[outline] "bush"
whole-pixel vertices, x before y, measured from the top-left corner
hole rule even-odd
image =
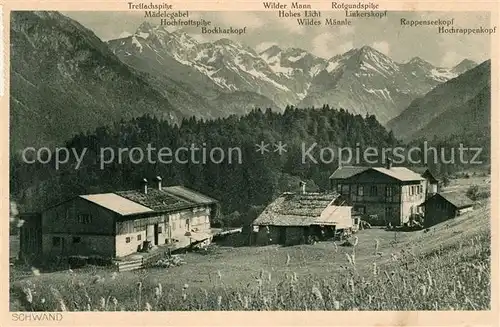
[[[466,193],[466,194],[470,199],[474,201],[478,200],[479,189],[478,185],[471,185],[468,189]]]

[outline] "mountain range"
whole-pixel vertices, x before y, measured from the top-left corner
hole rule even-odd
[[[227,39],[221,39],[214,42],[199,42],[183,32],[168,32],[164,27],[145,23],[141,24],[135,33],[124,38],[108,41],[110,48],[124,62],[136,69],[149,73],[158,81],[171,79],[179,82],[183,82],[187,89],[194,89],[209,101],[223,93],[227,94],[236,91],[260,94],[274,103],[281,109],[288,105],[303,107],[321,106],[327,103],[334,107],[342,107],[352,112],[362,114],[375,114],[380,122],[385,123],[400,114],[414,99],[423,95],[437,85],[457,76],[476,65],[473,61],[465,60],[452,68],[438,68],[416,56],[407,63],[398,63],[382,53],[368,46],[355,49],[328,59],[318,57],[304,50],[295,48],[282,49],[275,45],[259,53],[246,45]],[[214,112],[215,115],[229,113],[219,105],[219,112]],[[178,103],[190,103],[181,99]],[[185,91],[186,95],[194,91]],[[215,111],[210,108],[207,112]]]
[[[209,119],[235,114],[242,115],[257,107],[281,111],[288,105],[304,108],[328,104],[333,108],[341,107],[357,114],[374,114],[380,122],[394,129],[396,135],[405,129],[405,109],[430,91],[476,66],[474,62],[466,60],[452,68],[439,68],[417,57],[405,63],[399,63],[367,45],[327,59],[321,58],[301,49],[272,46],[261,52],[229,39],[222,39],[212,42],[199,42],[187,34],[180,32],[170,32],[161,26],[142,23],[131,36],[103,42],[91,31],[77,22],[57,12],[12,12],[11,25],[11,95],[10,99],[11,121],[11,146],[15,149],[32,146],[61,144],[75,133],[85,132],[100,126],[146,114],[150,114],[175,123],[186,117],[194,116]]]
[[[481,134],[489,136],[490,126],[491,86],[490,82],[491,74],[491,61],[487,60],[476,67],[467,71],[459,76],[439,85],[422,97],[415,99],[406,110],[388,123],[387,127],[393,131],[395,136],[405,141],[421,138],[431,139],[435,137],[441,138],[453,135]]]

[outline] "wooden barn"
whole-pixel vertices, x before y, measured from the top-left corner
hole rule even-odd
[[[40,253],[46,256],[98,256],[106,258],[122,257],[152,247],[177,242],[201,241],[211,237],[210,221],[218,212],[218,201],[182,186],[161,187],[161,178],[157,178],[156,187],[148,187],[147,180],[143,182],[141,189],[108,193],[80,195],[46,209],[35,219],[21,227],[21,249],[28,250],[35,248],[41,249]]]
[[[341,205],[338,194],[330,193],[284,193],[269,205],[266,208],[253,222],[253,227],[255,234],[253,243],[259,245],[275,244],[292,245],[304,243],[311,237],[315,236],[334,237],[334,233],[338,230],[343,229],[353,229],[359,222],[359,218],[353,218],[351,212],[352,207]]]
[[[424,208],[424,225],[428,227],[463,214],[466,212],[474,210],[473,209],[474,202],[464,194],[459,192],[450,191],[448,192],[441,192],[434,195],[427,199],[422,205]]]

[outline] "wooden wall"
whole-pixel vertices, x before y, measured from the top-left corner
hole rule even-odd
[[[42,235],[41,214],[30,214],[28,215],[20,215],[20,219],[24,221],[23,225],[19,229],[20,234],[19,235],[20,246],[19,251],[20,251],[19,255],[22,257],[30,257],[37,256],[42,254]]]
[[[431,226],[446,220],[454,217],[457,215],[457,211],[455,207],[448,202],[443,199],[439,196],[435,196],[435,197],[428,199],[425,205],[425,209],[424,224],[427,227]]]
[[[64,256],[69,255],[98,255],[106,257],[114,257],[115,253],[114,230],[115,213],[84,199],[78,197],[48,209],[42,213],[42,229],[43,233],[42,242],[42,248],[43,254]]]

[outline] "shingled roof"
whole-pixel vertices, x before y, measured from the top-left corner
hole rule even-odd
[[[176,196],[164,190],[160,190],[152,188],[149,188],[146,194],[140,190],[133,190],[114,192],[118,195],[129,200],[140,204],[153,210],[153,211],[160,212],[181,209],[189,207],[192,207],[194,203],[185,199]]]
[[[351,166],[342,166],[337,169],[330,177],[330,179],[347,179],[360,174],[366,171],[372,170],[377,171],[383,174],[401,181],[417,181],[425,179],[420,175],[405,167],[391,167],[390,169],[382,167]]]
[[[330,177],[330,179],[346,179],[354,176],[370,169],[370,167],[358,166],[340,166]]]
[[[163,188],[163,190],[171,194],[184,199],[188,200],[188,201],[200,204],[212,204],[218,202],[217,200],[202,194],[196,191],[187,188],[183,186],[172,186]]]
[[[151,214],[169,212],[217,203],[218,201],[193,190],[187,188],[183,186],[172,186],[170,187],[163,187],[161,190],[156,188],[148,188],[147,194],[140,190],[131,190],[106,193],[79,195],[78,197],[86,200],[116,213],[122,216],[126,216],[142,214]]]
[[[458,209],[460,209],[473,206],[474,202],[468,197],[464,194],[460,192],[456,191],[449,191],[447,192],[441,192],[436,194],[432,197],[427,200],[426,202],[433,198],[434,197],[438,196],[442,198],[451,204]]]
[[[338,212],[351,208],[330,205],[339,197],[337,193],[307,193],[303,194],[291,193],[284,193],[274,201],[266,207],[264,211],[254,220],[253,225],[290,226],[330,225],[335,225],[335,215],[331,211],[328,216],[322,215],[326,208],[331,207],[340,208]]]

